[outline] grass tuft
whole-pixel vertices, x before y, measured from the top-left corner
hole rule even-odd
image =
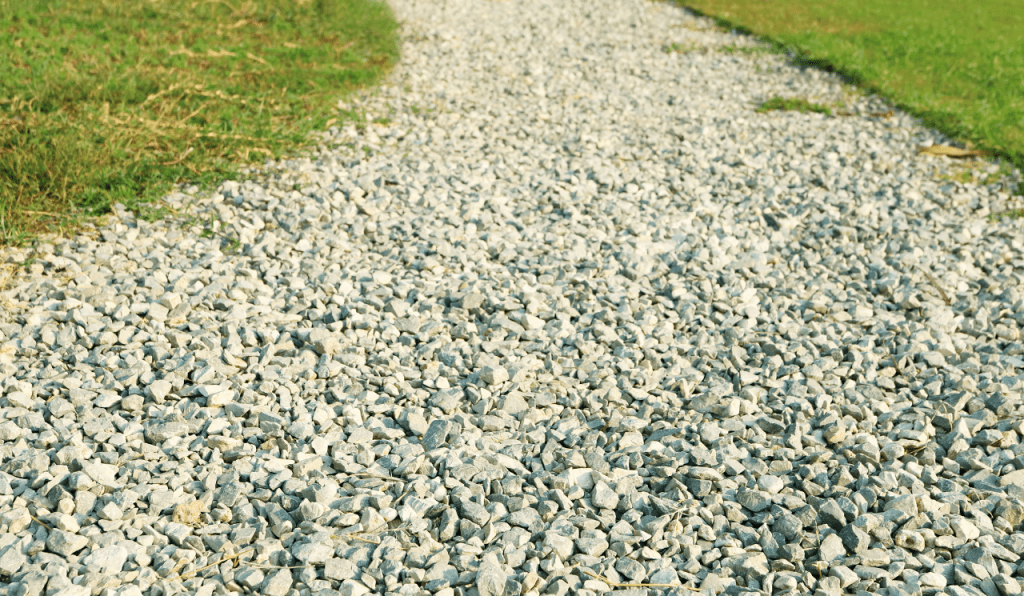
[[[764,113],[775,110],[794,111],[805,113],[811,112],[823,114],[827,116],[833,115],[831,109],[823,105],[810,102],[802,98],[789,98],[775,97],[766,101],[759,106],[756,111],[759,113]]]
[[[662,51],[669,54],[674,53],[686,54],[694,52],[706,53],[717,52],[728,55],[735,55],[754,56],[780,52],[772,46],[758,45],[738,45],[728,44],[716,46],[710,46],[699,44],[686,44],[672,43],[662,46]]]
[[[989,217],[989,221],[998,222],[1004,219],[1024,219],[1024,209],[1014,209],[992,214]]]
[[[120,203],[149,219],[166,213],[156,200],[178,183],[187,181],[204,187],[235,174],[239,166],[281,156],[308,142],[308,133],[346,116],[335,108],[344,93],[376,82],[398,58],[397,24],[385,2],[367,0],[0,0],[0,160],[0,243],[21,243],[41,233],[65,230]]]
[[[725,54],[735,54],[747,56],[754,56],[772,53],[779,53],[770,46],[756,45],[722,45],[717,48],[717,50]]]

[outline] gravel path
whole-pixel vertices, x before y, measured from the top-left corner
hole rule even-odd
[[[279,596],[598,594],[849,594],[1006,596],[1021,593],[1024,547],[1024,370],[1021,225],[986,217],[1015,206],[1001,186],[950,182],[957,166],[915,151],[942,139],[873,99],[850,92],[831,75],[799,69],[670,5],[626,0],[394,1],[407,30],[403,62],[387,84],[352,105],[374,122],[328,132],[314,158],[271,165],[207,198],[183,191],[167,199],[183,216],[148,225],[124,213],[97,234],[3,254],[7,263],[35,259],[6,284],[0,351],[0,595],[88,596],[251,593]],[[777,94],[839,104],[845,116],[754,111],[759,103]]]

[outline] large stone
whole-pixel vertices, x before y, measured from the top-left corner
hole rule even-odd
[[[870,544],[870,535],[866,532],[853,524],[849,524],[840,530],[839,535],[842,540],[844,545],[849,552],[855,553],[859,553],[866,549]]]
[[[269,596],[285,596],[291,588],[292,584],[292,578],[291,571],[287,569],[282,569],[266,577],[262,586],[262,594]]]
[[[340,585],[338,589],[340,596],[364,596],[370,593],[370,588],[363,583],[352,579],[345,579]]]
[[[346,559],[330,558],[324,563],[324,574],[326,578],[337,581],[341,581],[355,577],[358,573],[358,569],[354,563]]]
[[[15,542],[0,549],[0,575],[10,577],[16,574],[27,561],[26,555],[21,552],[21,543]]]
[[[509,380],[509,375],[506,369],[500,366],[485,366],[480,371],[479,375],[481,380],[490,385],[496,385]]]
[[[163,403],[173,388],[171,381],[160,379],[151,383],[147,388],[150,395],[156,403]]]
[[[420,443],[425,451],[430,451],[445,443],[454,426],[452,422],[442,419],[436,419],[432,421],[421,439]]]
[[[592,502],[594,506],[600,509],[615,509],[619,502],[619,497],[611,487],[606,483],[602,481],[595,482],[592,495]]]
[[[830,563],[846,556],[846,550],[842,540],[837,534],[830,534],[823,538],[819,547],[819,560]]]
[[[769,572],[768,559],[763,553],[747,553],[736,557],[727,563],[733,570],[738,575],[749,578],[759,579]]]
[[[32,523],[32,517],[29,511],[26,507],[19,507],[3,512],[0,516],[0,524],[7,525],[9,534],[18,534],[26,528]]]
[[[736,501],[745,508],[755,513],[762,511],[770,507],[772,503],[771,499],[767,493],[757,490],[749,490],[743,489],[736,492]]]
[[[98,570],[102,573],[109,574],[115,574],[120,573],[128,558],[129,554],[126,548],[120,545],[111,545],[93,551],[83,559],[83,563],[92,570]]]
[[[44,589],[49,578],[38,570],[31,570],[22,574],[20,581],[16,584],[12,584],[11,588],[15,594],[19,593],[25,596],[39,596],[44,593]]]
[[[251,590],[261,587],[266,575],[261,569],[250,567],[243,567],[235,572],[235,581],[239,584]]]
[[[1017,596],[1022,593],[1022,590],[1019,581],[1015,578],[1003,572],[992,577],[991,580],[1002,596]]]
[[[462,517],[469,520],[478,525],[482,526],[490,520],[491,516],[485,507],[471,500],[464,500],[459,505],[459,512]]]
[[[643,582],[647,575],[646,569],[643,564],[633,559],[627,558],[619,558],[615,563],[615,569],[624,576],[630,583],[638,583]]]
[[[913,531],[902,530],[897,532],[893,538],[896,545],[902,548],[918,552],[923,551],[926,546],[925,538],[919,532]]]
[[[185,436],[188,432],[188,424],[183,421],[157,421],[146,426],[145,431],[146,440],[150,443],[159,446],[171,439]]]
[[[563,561],[567,561],[572,554],[574,549],[574,541],[568,537],[553,531],[547,531],[545,533],[542,545],[545,549],[549,549]]]
[[[291,551],[293,556],[304,564],[315,565],[322,564],[332,557],[335,549],[329,545],[317,542],[309,542],[298,545],[292,547]]]
[[[1004,499],[1000,501],[995,510],[995,515],[1002,518],[1013,527],[1016,528],[1024,519],[1024,504],[1015,499]]]
[[[479,596],[504,596],[507,576],[498,563],[486,560],[481,563],[477,573],[476,582],[476,586]]]
[[[96,462],[87,462],[82,465],[82,471],[96,483],[105,487],[113,489],[119,488],[123,485],[116,479],[118,467],[114,465]]]
[[[56,529],[55,529],[50,532],[46,542],[47,549],[53,553],[64,557],[68,557],[89,545],[89,539],[80,535]]]
[[[908,516],[913,516],[917,515],[918,511],[917,497],[914,495],[903,495],[890,499],[886,504],[884,510],[886,511],[897,510],[905,512]]]
[[[829,499],[822,503],[818,509],[818,519],[832,528],[837,531],[841,530],[847,523],[846,514],[835,500]]]
[[[999,481],[1000,485],[1004,487],[1009,486],[1016,486],[1024,488],[1024,469],[1015,470],[1003,475]]]

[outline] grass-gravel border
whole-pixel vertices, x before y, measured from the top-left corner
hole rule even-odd
[[[0,0],[0,101],[0,244],[24,244],[44,234],[66,232],[120,204],[150,220],[168,213],[158,200],[177,184],[198,184],[201,188],[236,175],[240,167],[299,152],[310,143],[309,133],[359,115],[338,110],[339,99],[356,89],[374,84],[398,60],[398,25],[386,2],[375,0]]]
[[[767,5],[759,0],[677,0],[678,4],[696,15],[709,18],[720,28],[751,36],[768,45],[773,53],[785,53],[795,64],[837,74],[847,83],[884,98],[893,106],[919,119],[923,125],[935,129],[951,139],[976,147],[1024,172],[1024,79],[1018,80],[1011,73],[1024,73],[1024,26],[1018,28],[1008,21],[1024,24],[1024,13],[1015,12],[1005,0],[987,0],[967,8],[945,4],[940,10],[919,10],[915,2],[897,5],[879,0],[850,4],[833,0],[815,3],[808,0],[782,0]],[[1009,43],[989,30],[976,30],[969,24],[994,19],[1019,39],[1020,44]],[[967,69],[959,62],[971,51],[995,64],[981,64],[975,69]],[[949,93],[950,85],[964,88],[964,96]],[[957,11],[961,18],[951,19],[942,11]],[[891,82],[896,79],[909,81],[902,87]],[[1014,195],[1024,191],[1024,185],[1017,185]],[[981,97],[980,104],[970,101],[973,96]],[[996,10],[1010,7],[1010,12]]]

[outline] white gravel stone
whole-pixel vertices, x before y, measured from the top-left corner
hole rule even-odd
[[[91,569],[107,574],[115,574],[120,573],[128,559],[129,554],[126,548],[120,545],[113,545],[95,550],[83,559],[83,563]]]
[[[480,373],[480,378],[489,385],[494,385],[502,383],[510,379],[509,374],[505,368],[498,366],[485,366]]]

